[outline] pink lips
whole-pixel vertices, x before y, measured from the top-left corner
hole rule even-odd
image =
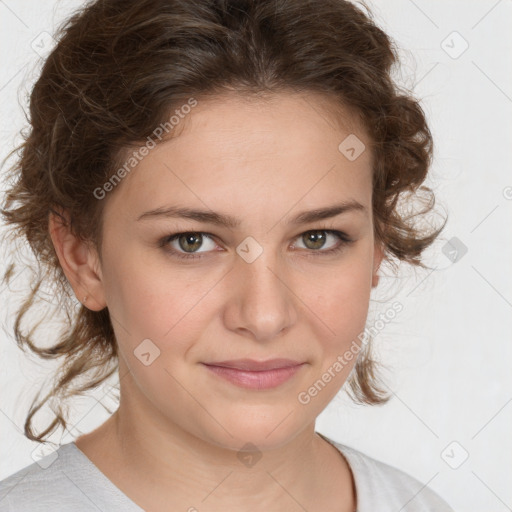
[[[202,363],[212,372],[238,386],[251,389],[267,389],[275,387],[290,379],[305,363],[288,359],[275,359],[264,361],[257,361],[249,359],[234,360],[208,363]]]

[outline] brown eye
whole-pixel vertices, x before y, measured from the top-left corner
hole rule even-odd
[[[321,249],[327,240],[326,231],[310,231],[302,235],[302,239],[305,245],[309,249]]]
[[[179,244],[179,247],[186,252],[194,252],[201,247],[203,241],[203,237],[201,233],[185,233],[180,235],[177,239]]]
[[[305,254],[313,257],[322,256],[328,256],[342,251],[356,241],[350,238],[346,233],[340,231],[327,229],[323,229],[321,230],[311,230],[304,233],[298,237],[298,246],[295,248],[303,249]],[[331,240],[329,243],[329,237]]]
[[[177,256],[190,257],[203,257],[207,253],[215,249],[216,245],[211,236],[208,234],[200,232],[181,232],[170,235],[162,239],[159,245],[166,248],[169,252]]]

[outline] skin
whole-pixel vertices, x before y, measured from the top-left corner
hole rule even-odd
[[[98,311],[108,306],[119,346],[121,398],[118,410],[98,429],[77,439],[77,445],[117,487],[145,510],[219,511],[223,510],[354,511],[357,502],[351,469],[338,451],[314,432],[315,420],[340,389],[355,363],[355,356],[306,406],[298,401],[299,393],[309,389],[364,330],[372,287],[377,285],[382,252],[373,235],[371,172],[372,158],[369,149],[350,162],[337,147],[352,132],[369,147],[369,138],[354,116],[346,113],[345,124],[332,122],[328,101],[316,95],[279,94],[250,101],[234,95],[201,101],[181,123],[179,136],[154,148],[106,199],[102,257],[89,245],[76,239],[52,216],[50,220],[51,236],[63,268],[79,300],[87,296],[87,308]],[[307,363],[293,378],[273,390],[247,390],[226,382],[200,363],[240,358],[263,360],[284,356]],[[241,223],[234,229],[183,218],[137,219],[143,212],[170,205],[210,210],[236,217]],[[367,211],[349,211],[332,218],[301,225],[288,223],[297,213],[351,200],[359,201]],[[158,240],[178,232],[210,233],[213,238],[191,248],[204,258],[186,261],[171,255],[171,249],[186,254],[186,242],[175,241],[159,248]],[[304,233],[332,229],[344,232],[356,241],[335,254],[323,256],[320,252],[340,244],[336,236],[321,231],[327,237],[323,246],[303,239]],[[161,351],[149,366],[142,364],[133,351],[147,338]],[[250,264],[235,249],[250,235],[264,251]],[[248,442],[256,446],[261,457],[252,466],[244,465],[236,455]]]

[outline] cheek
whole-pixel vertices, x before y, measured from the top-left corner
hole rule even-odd
[[[332,378],[331,390],[342,385],[355,364],[360,351],[361,342],[367,320],[371,288],[371,273],[365,253],[353,259],[354,263],[344,266],[328,280],[324,280],[321,292],[315,297],[315,303],[312,308],[320,319],[329,329],[322,329],[322,335],[318,334],[318,338],[321,352],[320,365],[322,374],[326,373],[326,377]]]
[[[119,264],[110,268],[109,275],[107,299],[109,310],[113,318],[114,327],[120,344],[125,345],[125,351],[133,350],[145,339],[151,339],[161,350],[169,353],[170,358],[183,357],[183,353],[189,348],[190,340],[199,339],[209,318],[209,313],[212,309],[213,294],[208,293],[219,278],[211,272],[208,278],[197,275],[193,278],[190,272],[170,272],[166,275],[162,268],[155,265],[143,265],[141,261],[125,259]],[[167,350],[172,344],[172,351]]]
[[[322,312],[323,317],[328,325],[332,325],[333,330],[340,335],[342,331],[353,330],[350,328],[363,328],[367,317],[371,288],[371,265],[365,253],[361,254],[354,253],[354,257],[339,267],[338,271],[334,270],[322,280],[322,288],[316,299],[316,309]]]

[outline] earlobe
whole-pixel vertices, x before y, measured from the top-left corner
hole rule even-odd
[[[89,243],[79,239],[70,231],[69,214],[65,211],[59,208],[60,217],[52,212],[49,215],[49,231],[53,245],[61,266],[78,300],[84,304],[89,309],[98,311],[103,309],[106,305],[101,277],[101,273],[96,270],[99,266],[96,252]]]

